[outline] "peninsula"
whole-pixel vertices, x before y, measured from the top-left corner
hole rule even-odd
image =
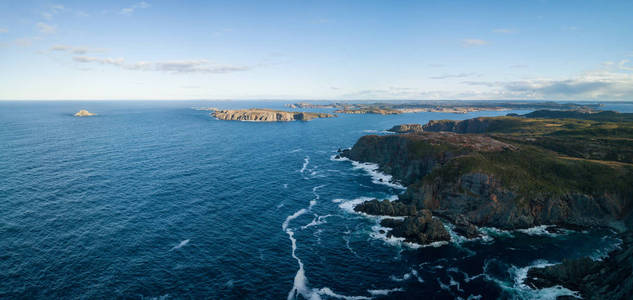
[[[337,115],[326,113],[298,112],[283,111],[267,109],[244,109],[242,110],[216,110],[210,115],[220,120],[250,121],[255,122],[276,122],[299,121],[309,121],[318,118],[327,118],[334,117]]]
[[[450,120],[432,121],[425,125],[409,124],[394,127],[391,131],[403,133],[383,136],[371,135],[361,137],[351,149],[343,150],[339,155],[355,161],[377,163],[383,171],[408,187],[396,202],[373,200],[356,206],[354,210],[373,215],[403,216],[405,221],[383,221],[381,225],[393,228],[390,233],[410,241],[426,243],[447,238],[442,229],[432,227],[429,212],[454,224],[455,232],[469,238],[480,236],[479,227],[493,227],[509,230],[545,225],[573,228],[609,227],[621,233],[623,246],[604,261],[574,260],[543,269],[531,269],[526,283],[538,289],[559,284],[578,291],[587,298],[618,298],[633,293],[633,278],[631,274],[633,243],[631,230],[633,223],[633,114],[610,112],[589,112],[543,110],[520,116],[490,117],[456,121]],[[623,284],[616,289],[606,288],[605,281]],[[597,271],[610,276],[594,276]]]

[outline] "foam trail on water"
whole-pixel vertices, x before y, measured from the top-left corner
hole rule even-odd
[[[353,161],[351,162],[355,169],[362,169],[372,177],[372,183],[385,185],[397,189],[407,189],[399,183],[393,181],[392,175],[385,174],[379,171],[379,165],[372,163],[364,163]]]
[[[179,249],[184,246],[188,244],[190,240],[188,239],[181,241],[178,245],[174,246],[170,251],[174,250]]]
[[[300,173],[304,173],[310,161],[309,155],[304,158],[304,162],[301,169],[299,171]]]

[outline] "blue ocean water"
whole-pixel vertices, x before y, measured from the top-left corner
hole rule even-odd
[[[572,292],[557,288],[535,291],[520,283],[529,266],[558,262],[563,259],[591,255],[598,259],[620,242],[607,230],[549,234],[542,228],[510,232],[489,229],[487,238],[469,241],[456,237],[450,244],[418,248],[381,236],[377,219],[350,212],[351,204],[370,198],[392,198],[403,190],[396,185],[381,183],[372,167],[331,159],[338,148],[350,147],[361,135],[378,134],[398,123],[424,123],[432,119],[464,119],[479,116],[505,115],[508,111],[463,114],[420,113],[389,116],[367,115],[342,115],[337,118],[285,123],[258,123],[215,120],[204,111],[192,110],[193,105],[226,108],[264,107],[282,108],[283,102],[0,102],[0,298],[197,298],[234,299],[335,298],[358,299],[389,297],[404,299],[421,297],[438,299],[545,298]],[[99,115],[88,118],[75,118],[71,114],[84,108]],[[616,110],[631,111],[631,105],[617,104]]]

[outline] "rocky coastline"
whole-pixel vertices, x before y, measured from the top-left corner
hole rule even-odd
[[[382,136],[372,135],[361,137],[351,149],[342,150],[339,155],[358,162],[377,163],[380,171],[392,176],[408,188],[396,201],[374,200],[357,205],[354,210],[362,213],[405,218],[401,220],[384,219],[380,225],[392,228],[389,234],[420,244],[446,240],[445,229],[434,225],[435,215],[453,223],[455,232],[468,238],[479,237],[478,227],[493,227],[509,230],[545,225],[573,228],[609,227],[623,233],[623,246],[600,263],[588,259],[579,259],[543,269],[531,269],[526,283],[535,288],[542,288],[559,284],[581,293],[584,297],[592,299],[622,299],[623,295],[630,296],[633,291],[633,276],[630,269],[633,264],[633,239],[629,230],[633,222],[633,167],[630,156],[631,146],[627,141],[633,138],[633,122],[625,122],[629,116],[620,113],[614,121],[592,120],[588,113],[581,113],[584,119],[565,118],[565,112],[540,112],[539,117],[517,116],[472,119],[461,121],[432,121],[425,125],[409,124],[395,126],[389,130],[399,134]],[[595,274],[613,273],[607,280]],[[602,137],[598,140],[592,137],[594,132],[600,132]],[[623,282],[614,290],[610,282]],[[580,148],[577,141],[584,141]]]
[[[247,121],[256,122],[277,122],[300,121],[309,121],[318,118],[328,118],[335,117],[336,115],[325,113],[299,112],[282,111],[266,109],[245,109],[241,110],[215,110],[210,114],[214,117],[220,120]]]

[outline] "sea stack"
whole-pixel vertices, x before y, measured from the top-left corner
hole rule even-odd
[[[83,109],[81,110],[75,114],[74,115],[74,116],[79,117],[81,117],[92,116],[97,115],[86,110]]]

